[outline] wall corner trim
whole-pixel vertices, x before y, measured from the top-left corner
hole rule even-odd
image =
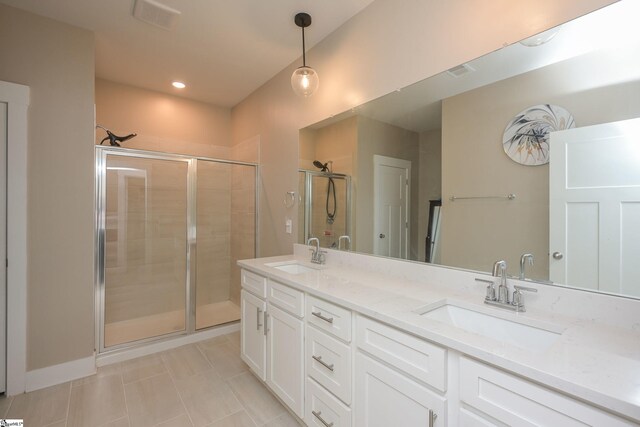
[[[32,391],[63,383],[85,377],[96,373],[96,359],[94,355],[88,357],[30,371],[26,372],[26,392]]]

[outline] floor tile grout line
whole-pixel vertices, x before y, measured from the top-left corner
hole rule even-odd
[[[3,415],[3,417],[7,417],[12,406],[14,402],[15,396],[9,396],[11,400],[8,407]],[[6,396],[5,398],[7,398]]]
[[[177,394],[179,398],[184,411],[186,414],[192,426],[196,426],[192,419],[190,414],[185,404],[179,389],[178,388],[172,375],[169,372],[169,377]]]
[[[251,421],[256,425],[254,426],[260,426],[264,424],[259,424],[257,420],[256,420],[251,416],[250,412],[240,398],[237,392],[235,392],[233,388],[229,382],[229,380],[224,380],[227,384],[232,393],[236,399],[240,404],[240,405],[247,414],[247,415]],[[246,373],[247,372],[244,372],[233,377],[231,378],[235,378]]]
[[[72,382],[69,382],[69,391],[67,403],[67,407],[64,422],[65,420],[65,427],[68,426],[69,420],[69,416],[71,397],[71,393],[73,389],[72,384]]]
[[[124,381],[124,376],[122,373],[122,366],[120,366],[119,369],[120,370],[121,384],[123,388],[123,392],[125,409],[127,420],[128,425],[131,426],[131,422],[129,416],[129,410],[127,400],[127,396],[126,389]]]

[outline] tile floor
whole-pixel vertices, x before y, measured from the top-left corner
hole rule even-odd
[[[152,355],[100,368],[96,375],[25,394],[0,400],[0,418],[24,418],[26,427],[138,427],[167,426],[249,427],[299,427],[298,423],[277,400],[250,372],[239,356],[240,349],[239,336],[238,332]]]

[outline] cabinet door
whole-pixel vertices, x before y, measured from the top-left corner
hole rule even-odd
[[[270,304],[268,308],[267,324],[268,330],[267,351],[268,355],[267,384],[282,401],[301,419],[304,415],[303,409],[304,395],[303,348],[303,321]]]
[[[437,395],[413,380],[389,367],[358,352],[355,366],[356,370],[354,400],[354,420],[356,426],[367,427],[385,427],[397,425],[426,427],[431,426],[446,426],[445,399]]]
[[[616,427],[637,425],[584,403],[519,377],[465,357],[460,358],[460,400],[470,406],[507,425],[527,427],[554,426],[571,427],[599,426]]]
[[[264,323],[266,308],[266,302],[243,290],[241,293],[241,357],[259,378],[265,381],[266,353],[266,327]]]

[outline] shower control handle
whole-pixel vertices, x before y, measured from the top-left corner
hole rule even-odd
[[[256,312],[257,310],[256,317],[256,329],[258,330],[264,325],[260,323],[260,317],[262,310],[258,307],[256,307]]]

